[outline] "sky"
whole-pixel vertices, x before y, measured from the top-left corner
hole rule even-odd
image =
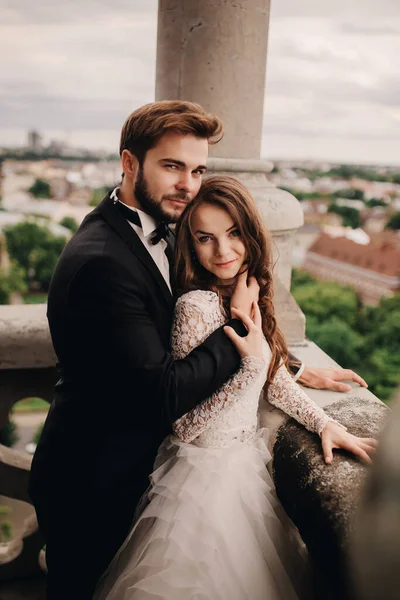
[[[262,156],[271,159],[310,159],[326,161],[400,165],[400,4],[399,0],[293,0],[272,0],[267,63]],[[154,99],[157,14],[157,0],[69,0],[64,4],[50,0],[0,0],[0,145],[20,145],[26,142],[27,130],[35,129],[44,133],[45,141],[56,138],[78,146],[117,152],[120,130],[126,116],[137,107]]]

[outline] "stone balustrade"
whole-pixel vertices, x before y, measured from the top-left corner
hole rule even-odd
[[[367,469],[361,463],[344,453],[337,454],[332,465],[327,466],[323,463],[319,438],[298,425],[277,409],[263,403],[260,412],[261,424],[269,429],[269,444],[273,457],[272,469],[278,495],[287,512],[297,526],[308,549],[315,576],[315,591],[324,589],[324,600],[332,598],[350,599],[351,595],[346,555],[346,539],[351,526],[351,519]],[[50,401],[56,377],[54,356],[49,335],[44,305],[0,306],[0,428],[6,423],[10,409],[16,401],[27,396],[39,396]],[[354,385],[352,391],[346,394],[306,389],[307,393],[332,416],[343,422],[354,433],[365,435],[377,435],[386,411],[385,406],[368,391]],[[42,544],[33,511],[32,516],[25,522],[20,534],[0,558],[0,590],[5,581],[15,578],[25,578],[40,573],[38,558]],[[0,495],[28,502],[27,482],[31,459],[27,454],[0,445]],[[327,366],[335,363],[312,342],[304,341],[290,348],[293,352],[311,366]]]
[[[45,305],[14,305],[0,307],[0,429],[8,422],[10,410],[17,401],[27,397],[39,397],[51,402],[56,377],[55,360],[47,324]],[[40,552],[43,545],[43,540],[38,530],[35,513],[33,506],[8,545],[0,546],[0,597],[5,600],[18,598],[12,584],[10,590],[8,582],[39,576],[43,572],[40,563]],[[26,453],[0,445],[0,496],[31,504],[27,491],[31,457]]]

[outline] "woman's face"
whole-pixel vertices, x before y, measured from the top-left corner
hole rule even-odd
[[[226,285],[233,283],[246,258],[246,250],[239,230],[229,214],[226,210],[218,206],[206,204],[201,204],[192,216],[191,227],[194,238],[194,249],[198,262],[208,271],[214,274],[220,282]]]

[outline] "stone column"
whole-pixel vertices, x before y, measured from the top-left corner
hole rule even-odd
[[[210,172],[229,173],[243,180],[255,197],[267,227],[272,231],[275,241],[276,272],[278,276],[276,305],[280,316],[280,321],[289,343],[301,342],[304,338],[304,317],[289,293],[291,273],[291,255],[295,232],[303,224],[303,213],[297,200],[291,195],[272,186],[265,175],[272,170],[272,163],[260,159],[265,81],[270,0],[251,0],[232,2],[225,0],[159,0],[156,83],[156,100],[180,99],[198,102],[206,109],[218,115],[223,121],[225,129],[224,139],[211,149],[211,157],[208,164]]]

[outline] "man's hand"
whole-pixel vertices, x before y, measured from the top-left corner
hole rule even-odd
[[[238,276],[237,283],[230,302],[230,308],[236,309],[240,311],[251,318],[254,317],[252,308],[254,303],[258,303],[259,295],[259,285],[255,277],[251,277],[247,281],[248,274],[246,270],[245,272]],[[231,318],[234,318],[233,313]]]
[[[311,388],[320,389],[335,390],[333,391],[348,392],[353,388],[348,384],[342,383],[343,380],[352,381],[357,383],[361,386],[367,388],[368,386],[366,382],[358,375],[354,371],[347,369],[343,369],[339,367],[315,368],[305,367],[305,368],[301,376],[299,377],[298,382]]]

